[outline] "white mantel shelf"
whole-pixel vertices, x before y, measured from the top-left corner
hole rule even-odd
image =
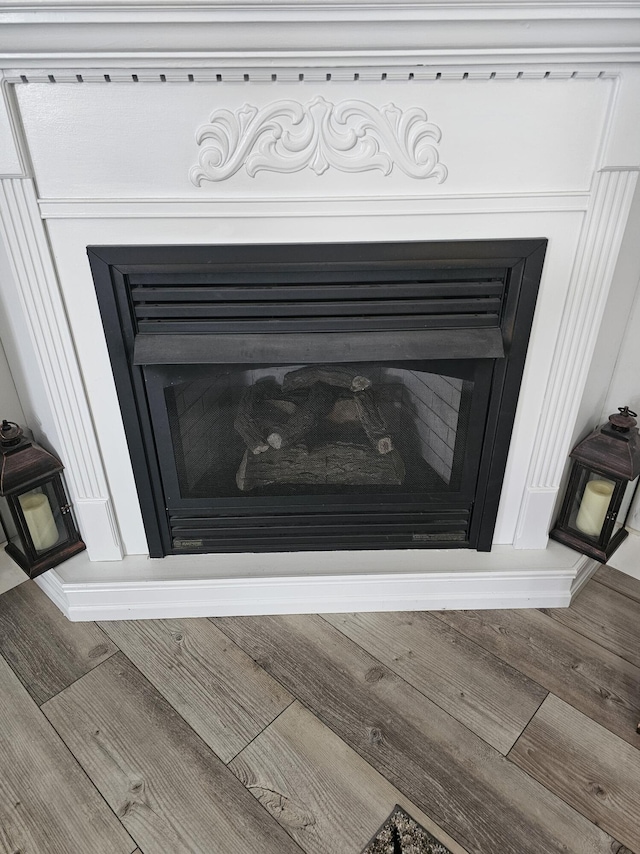
[[[183,2],[116,2],[112,0],[19,2],[0,4],[0,61],[19,64],[23,69],[72,63],[90,68],[107,61],[115,67],[135,61],[139,67],[207,64],[213,57],[222,64],[253,63],[262,59],[299,63],[304,56],[309,60],[351,65],[383,58],[387,61],[424,62],[495,64],[517,61],[553,66],[563,62],[615,61],[635,62],[640,48],[640,6],[636,0],[604,3],[593,0],[549,0],[545,2],[452,0],[404,2],[372,2],[368,0],[292,0],[276,3],[265,0],[238,1],[190,0]]]
[[[564,606],[594,570],[595,563],[547,539],[572,440],[593,425],[589,382],[601,324],[618,340],[627,306],[640,278],[638,172],[640,165],[640,0],[604,3],[600,0],[387,2],[340,0],[137,2],[16,1],[0,3],[0,327],[29,428],[60,455],[87,550],[37,581],[71,619],[90,619],[384,609]],[[189,556],[150,560],[86,252],[87,245],[488,239],[546,237],[549,242],[492,552],[418,550]],[[385,132],[380,116],[423,113],[437,130],[437,156],[447,171],[419,180],[395,166],[387,175],[367,170],[366,157],[348,172],[333,166],[322,175],[272,162],[254,178],[241,166],[226,179],[195,184],[188,177],[201,161],[197,134],[220,109],[237,120],[246,110],[292,105],[307,115],[319,98],[331,109],[358,101]]]

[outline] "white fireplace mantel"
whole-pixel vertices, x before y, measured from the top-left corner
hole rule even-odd
[[[325,59],[331,67],[381,59],[390,64],[436,62],[457,66],[462,62],[487,65],[517,62],[548,66],[549,71],[560,63],[595,60],[636,62],[640,41],[640,11],[636,0],[613,0],[605,4],[596,0],[420,0],[413,2],[357,0],[192,0],[117,2],[110,0],[16,0],[2,4],[3,54],[9,64],[42,70],[71,64],[88,68],[105,64],[128,67],[133,59],[137,67],[211,67],[212,59],[219,67],[281,62],[286,66],[305,61],[312,67]]]
[[[620,334],[625,315],[610,306],[631,304],[640,272],[636,187],[640,160],[640,2],[520,2],[310,3],[283,3],[15,3],[0,7],[0,330],[30,429],[61,456],[87,551],[42,577],[41,585],[72,618],[424,607],[566,605],[594,564],[546,539],[572,442],[600,413],[582,416],[601,324]],[[493,552],[411,551],[186,557],[150,561],[85,247],[96,244],[302,242],[548,237],[549,245],[506,474]],[[316,125],[321,141],[302,156],[278,147],[260,148],[266,125],[287,128],[287,114]],[[365,123],[345,153],[321,127],[321,116],[351,116]],[[239,133],[224,155],[211,151],[211,136],[227,127]],[[401,129],[413,121],[430,147],[427,161]],[[615,347],[604,358],[614,368]]]

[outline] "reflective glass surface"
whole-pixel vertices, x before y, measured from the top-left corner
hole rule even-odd
[[[386,490],[448,492],[459,488],[473,381],[446,374],[374,363],[327,365],[296,365],[253,368],[204,366],[170,368],[163,387],[181,498],[204,498],[255,495],[335,494]]]
[[[59,545],[68,538],[58,501],[51,482],[44,484],[18,496],[20,505],[35,548],[38,553],[43,553]]]

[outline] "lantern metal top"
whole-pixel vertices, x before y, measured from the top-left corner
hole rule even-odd
[[[23,435],[23,429],[17,424],[4,419],[0,427],[0,444],[4,447],[9,447],[19,443]]]
[[[628,406],[618,408],[618,413],[615,413],[609,416],[609,421],[611,424],[614,431],[625,433],[637,425],[637,421],[635,420],[637,413],[631,411]]]
[[[22,429],[15,423],[3,420],[0,426],[0,496],[26,491],[63,470],[64,466],[56,457],[33,443],[23,435]]]
[[[640,475],[640,437],[637,427],[636,414],[626,406],[619,408],[618,412],[609,416],[608,422],[597,429],[576,446],[569,456],[582,464],[630,481]]]

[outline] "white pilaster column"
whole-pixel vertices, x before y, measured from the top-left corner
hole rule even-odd
[[[542,549],[546,547],[556,499],[570,447],[571,439],[612,280],[638,178],[638,169],[621,169],[607,168],[595,174],[591,192],[591,202],[585,217],[574,265],[549,382],[528,474],[526,491],[517,525],[514,547],[524,549]]]
[[[65,466],[65,477],[70,490],[82,536],[92,560],[121,560],[123,553],[104,471],[62,298],[44,226],[40,217],[34,183],[30,178],[2,178],[0,182],[0,238],[4,244],[14,282],[11,298],[19,299],[38,364],[29,369],[39,370],[48,399],[60,447],[55,448]]]

